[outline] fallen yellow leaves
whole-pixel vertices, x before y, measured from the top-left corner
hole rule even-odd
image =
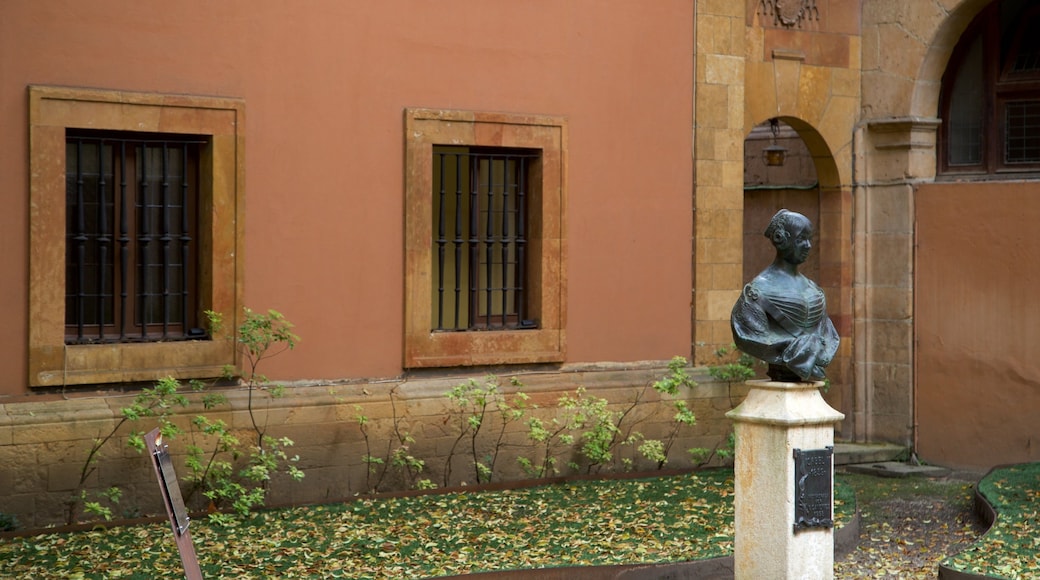
[[[305,578],[404,579],[507,569],[684,561],[732,554],[732,471],[713,470],[682,475],[635,480],[585,481],[506,491],[440,494],[390,499],[362,499],[347,503],[260,512],[224,527],[205,520],[193,522],[192,535],[206,578]],[[65,578],[135,578],[176,577],[181,567],[166,524],[157,525],[60,535],[41,535],[0,544],[0,577]],[[849,521],[852,508],[839,509],[838,521]]]

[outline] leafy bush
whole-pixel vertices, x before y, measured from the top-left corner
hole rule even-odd
[[[80,470],[80,476],[75,489],[65,502],[65,519],[67,524],[74,523],[80,515],[79,509],[107,520],[113,519],[112,505],[119,502],[121,491],[117,488],[110,488],[98,494],[93,494],[85,488],[89,479],[96,470],[101,451],[108,442],[112,440],[125,424],[134,424],[144,418],[153,418],[158,421],[160,430],[164,437],[172,439],[182,432],[172,421],[171,416],[178,407],[187,407],[189,401],[178,380],[172,377],[166,377],[159,380],[154,387],[142,389],[130,405],[120,409],[120,418],[106,435],[95,438]],[[142,431],[132,430],[127,439],[128,446],[141,453],[145,447]],[[194,382],[191,386],[192,390],[198,391],[205,387],[200,383]]]
[[[737,350],[735,345],[732,344],[728,347],[721,347],[715,351],[716,358],[720,360],[720,364],[707,367],[709,375],[717,380],[727,382],[742,382],[753,378],[757,375],[755,367],[760,362],[750,355]]]
[[[14,531],[20,526],[16,515],[0,512],[0,532],[7,531]]]
[[[288,438],[274,438],[266,435],[266,422],[259,417],[254,405],[254,391],[261,391],[273,397],[282,395],[281,387],[271,387],[266,378],[258,372],[261,361],[293,348],[299,338],[290,331],[293,325],[274,309],[260,315],[246,308],[243,322],[238,329],[238,343],[247,367],[242,380],[249,392],[248,410],[256,440],[254,445],[243,444],[224,421],[211,418],[205,413],[226,404],[228,400],[222,394],[207,391],[208,385],[195,379],[185,386],[174,377],[164,377],[135,396],[131,404],[120,409],[119,419],[106,434],[95,439],[83,463],[76,489],[66,502],[65,517],[67,524],[76,521],[81,511],[108,520],[113,518],[113,508],[122,498],[122,490],[116,486],[94,493],[85,488],[96,467],[102,450],[126,424],[135,426],[142,420],[151,419],[157,421],[164,440],[173,440],[184,432],[172,419],[178,409],[187,408],[193,398],[202,403],[204,413],[195,416],[189,423],[191,441],[187,445],[186,465],[188,472],[184,479],[190,486],[184,495],[187,501],[200,494],[208,499],[213,507],[229,506],[242,515],[263,504],[272,474],[281,471],[297,482],[305,475],[296,466],[299,456],[289,456],[286,449],[294,443]],[[143,430],[131,429],[126,444],[140,453],[144,451]],[[222,323],[222,315],[207,310],[211,334],[218,334]],[[235,369],[225,369],[225,379],[234,378]]]
[[[691,376],[688,360],[678,355],[668,362],[668,370],[659,378],[636,390],[630,401],[610,403],[607,399],[591,395],[583,386],[560,396],[553,407],[541,409],[523,391],[524,384],[516,377],[510,378],[508,391],[499,377],[492,375],[459,383],[445,393],[448,410],[443,420],[451,439],[444,461],[441,484],[448,487],[460,479],[455,472],[460,455],[466,455],[472,470],[461,482],[488,483],[497,477],[498,459],[505,447],[521,447],[516,460],[525,476],[536,478],[558,475],[565,470],[593,473],[618,469],[634,470],[638,457],[664,469],[674,445],[685,429],[695,424],[696,416],[681,393],[698,386]],[[399,412],[396,388],[388,392],[393,422],[384,451],[375,450],[383,441],[372,432],[369,419],[360,405],[354,405],[356,423],[364,444],[363,462],[366,466],[366,491],[372,493],[395,487],[386,483],[392,474],[406,488],[430,488],[434,483],[420,477],[427,467]],[[661,439],[647,438],[637,427],[654,416],[661,404],[672,407],[668,429]],[[723,441],[713,449],[692,448],[687,451],[697,466],[709,463],[713,457],[730,457],[732,442]],[[507,434],[517,432],[521,427],[527,442],[507,441]],[[655,390],[662,401],[651,398]]]
[[[425,461],[414,454],[411,449],[416,439],[402,425],[402,418],[398,413],[395,395],[396,387],[388,393],[392,411],[392,434],[387,439],[387,449],[381,457],[372,454],[372,438],[368,430],[369,418],[364,415],[360,406],[355,405],[355,420],[363,437],[366,449],[362,460],[368,466],[366,478],[367,493],[379,492],[392,466],[406,488],[431,489],[437,487],[430,479],[418,477],[425,471]]]
[[[238,514],[245,515],[251,510],[264,505],[272,476],[283,471],[293,482],[303,480],[304,472],[297,467],[299,455],[290,456],[286,450],[295,443],[287,437],[278,438],[267,435],[266,414],[261,418],[256,405],[257,396],[262,393],[270,399],[284,396],[284,387],[270,382],[258,369],[263,361],[293,349],[300,338],[290,330],[294,327],[281,313],[272,309],[262,314],[245,307],[243,321],[238,327],[237,342],[245,365],[240,380],[247,389],[247,409],[256,443],[246,445],[237,438],[224,421],[211,419],[203,415],[197,416],[191,423],[213,444],[208,455],[197,445],[189,446],[186,463],[191,473],[188,478],[194,485],[189,495],[199,489],[214,507],[230,507]],[[220,329],[223,316],[212,311],[205,311],[212,329]],[[234,377],[234,370],[225,368],[225,378]]]
[[[449,400],[449,412],[458,430],[458,434],[445,460],[444,485],[450,485],[453,459],[459,444],[465,439],[469,439],[469,449],[474,470],[474,478],[477,483],[489,482],[493,479],[498,457],[504,445],[506,431],[509,425],[523,420],[526,410],[528,396],[520,390],[523,385],[517,378],[511,378],[511,385],[517,389],[510,402],[501,389],[498,377],[488,374],[482,382],[471,379],[454,387],[445,394]],[[479,435],[483,427],[488,426],[496,415],[498,428],[491,442],[491,450],[482,457],[480,453]]]

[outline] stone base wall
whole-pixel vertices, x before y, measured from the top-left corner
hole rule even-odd
[[[336,500],[370,492],[380,473],[370,474],[366,454],[387,460],[388,452],[400,445],[397,433],[410,435],[408,454],[424,462],[424,471],[413,479],[391,465],[377,491],[396,491],[415,486],[415,479],[428,479],[439,487],[476,484],[470,438],[459,439],[459,418],[446,394],[452,387],[471,379],[484,381],[483,374],[451,376],[428,376],[339,384],[289,385],[281,398],[273,399],[262,393],[254,393],[254,415],[270,436],[291,438],[305,478],[298,484],[279,474],[271,482],[268,504],[302,504]],[[64,523],[67,499],[77,490],[83,468],[94,439],[108,436],[119,422],[120,409],[132,403],[134,393],[0,405],[0,512],[16,516],[22,528]],[[537,463],[544,455],[544,446],[536,446],[529,438],[527,420],[537,416],[547,425],[562,413],[557,403],[562,395],[575,396],[578,387],[586,388],[585,396],[606,399],[611,410],[627,412],[621,430],[636,430],[648,438],[666,439],[674,426],[675,409],[670,399],[647,387],[667,372],[664,362],[572,366],[550,371],[529,371],[499,376],[503,393],[511,400],[518,389],[509,383],[514,376],[523,384],[520,390],[530,396],[524,419],[506,425],[493,475],[496,482],[529,478],[516,459],[521,455]],[[131,430],[146,432],[158,425],[154,417],[123,423],[101,450],[83,488],[90,494],[118,485],[124,496],[112,512],[117,516],[159,513],[162,509],[154,476],[146,457],[125,445]],[[723,414],[744,400],[745,385],[713,382],[704,372],[693,372],[699,386],[679,393],[697,417],[696,425],[682,427],[669,452],[668,468],[694,467],[687,449],[725,446],[732,427]],[[205,414],[228,423],[243,442],[255,436],[248,410],[248,392],[240,387],[224,390],[228,403]],[[190,419],[203,411],[197,395],[189,395],[193,402],[173,419],[186,432],[169,443],[182,483],[187,470],[183,462],[188,443],[211,449],[213,443],[191,429]],[[592,471],[656,470],[657,464],[642,458],[632,445],[618,448],[611,462]],[[557,467],[562,475],[588,472],[588,463],[580,454],[580,439],[573,444],[556,446]],[[496,412],[488,415],[476,444],[481,459],[493,451],[502,425]],[[367,446],[359,426],[358,415],[366,417]],[[187,500],[190,510],[204,507],[200,497]],[[445,483],[448,455],[452,456],[451,472]],[[724,462],[716,455],[711,464]]]

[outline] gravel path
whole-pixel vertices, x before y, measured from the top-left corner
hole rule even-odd
[[[973,512],[971,499],[977,478],[969,474],[933,480],[914,478],[890,479],[867,476],[845,476],[856,489],[861,518],[861,533],[858,547],[835,564],[835,577],[839,579],[933,579],[937,577],[939,561],[963,549],[979,538],[985,530]]]

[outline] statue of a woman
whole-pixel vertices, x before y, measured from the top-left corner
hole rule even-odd
[[[812,225],[805,216],[782,208],[771,220],[765,233],[776,249],[776,257],[773,263],[746,285],[732,312],[731,323],[735,344],[742,351],[768,363],[768,376],[775,381],[792,382],[821,380],[825,378],[824,368],[831,362],[838,348],[839,336],[826,312],[826,302],[822,290],[813,282],[797,271],[797,267],[806,260],[811,249]]]

